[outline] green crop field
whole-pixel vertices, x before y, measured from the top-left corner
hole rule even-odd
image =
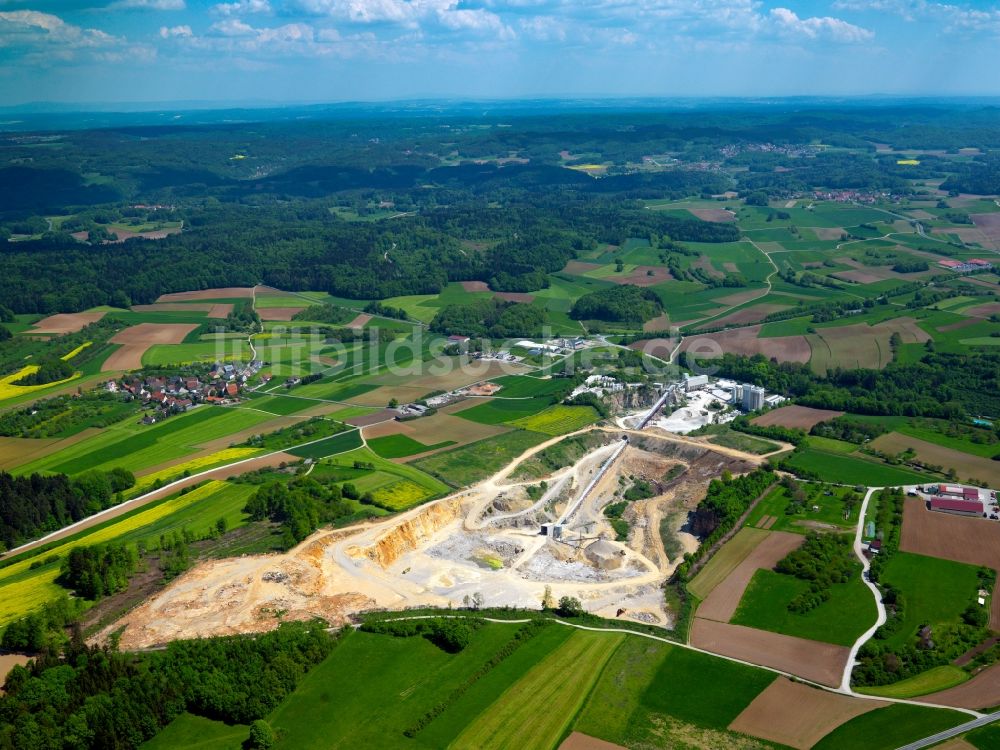
[[[396,434],[371,439],[367,441],[370,448],[378,455],[384,458],[398,458],[411,456],[428,451],[453,445],[455,441],[449,440],[429,445],[420,442],[406,435]]]
[[[548,408],[552,403],[550,398],[545,397],[522,399],[491,399],[470,408],[455,412],[455,416],[460,417],[484,424],[501,424],[537,414]]]
[[[1000,725],[992,724],[974,730],[965,736],[966,741],[978,750],[996,750],[1000,749]]]
[[[449,695],[514,635],[516,625],[487,624],[477,632],[471,644],[459,654],[449,655],[422,638],[396,638],[359,632],[349,635],[322,664],[312,670],[295,690],[268,718],[282,738],[276,747],[303,750],[335,747],[396,748],[408,745],[425,748],[439,748],[443,745],[423,740],[420,732],[413,742],[401,734],[435,705],[448,699]],[[457,734],[462,725],[455,727],[454,720],[470,718],[460,712],[454,718],[444,714],[437,719],[436,736]],[[491,686],[500,694],[519,675],[508,670],[505,681]],[[358,721],[358,716],[374,717],[370,709],[378,705],[377,720]],[[551,640],[546,644],[558,653],[562,646]],[[530,669],[530,662],[519,660],[521,670]]]
[[[578,631],[528,671],[458,735],[449,747],[459,750],[483,750],[516,747],[526,750],[547,750],[556,744],[584,702],[605,664],[625,636],[621,634],[597,633]]]
[[[907,699],[936,692],[950,688],[967,681],[970,677],[969,673],[957,667],[950,665],[943,665],[926,671],[915,676],[890,685],[874,687],[855,687],[857,692],[880,697]]]
[[[495,395],[499,398],[521,398],[543,396],[548,396],[566,391],[572,390],[572,381],[564,378],[541,378],[523,375],[510,375],[497,378],[490,382],[503,386],[501,390]]]
[[[942,626],[958,622],[962,611],[974,600],[979,586],[976,566],[910,553],[896,552],[885,567],[882,578],[885,583],[894,587],[903,595],[905,602],[903,621],[898,630],[887,639],[887,643],[893,646],[901,646],[914,640],[919,627],[929,623],[937,632]]]
[[[925,475],[849,455],[836,454],[808,447],[790,454],[786,460],[791,467],[804,470],[816,475],[822,481],[847,484],[858,484],[868,486],[892,486],[921,483],[929,478]]]
[[[965,722],[969,719],[968,715],[955,711],[925,708],[906,704],[894,704],[856,717],[837,728],[815,745],[813,750],[844,750],[848,748],[864,748],[868,750],[892,750],[913,741]]]
[[[731,448],[760,455],[774,452],[781,448],[778,444],[756,437],[731,430],[724,430],[708,439],[712,443]]]
[[[876,606],[871,593],[858,576],[845,583],[834,584],[830,589],[830,598],[807,613],[801,614],[789,611],[788,604],[798,595],[809,590],[810,584],[803,580],[769,570],[757,570],[754,575],[731,622],[736,624],[808,639],[849,646],[875,622],[877,614]]]
[[[591,406],[569,406],[560,404],[551,407],[535,415],[520,418],[509,422],[511,426],[555,436],[570,433],[588,425],[600,419],[600,415]]]
[[[725,729],[755,697],[775,679],[774,673],[682,648],[673,648],[660,666],[643,695],[643,703],[649,710],[670,715],[687,723],[714,729]],[[720,684],[726,686],[724,690],[719,689]]]
[[[133,416],[105,429],[97,435],[19,468],[20,473],[46,471],[73,474],[92,469],[108,469],[119,466],[134,472],[194,453],[195,446],[265,422],[270,418],[269,414],[248,410],[224,409],[219,407],[203,406],[190,412],[172,417],[152,425],[139,425]]]
[[[290,454],[302,458],[310,458],[317,459],[353,450],[362,445],[360,431],[356,428],[312,443],[285,450]]]
[[[324,460],[323,466],[335,467],[339,470],[346,468],[352,468],[355,462],[361,462],[373,465],[374,471],[353,481],[361,492],[373,491],[400,480],[408,480],[424,489],[424,499],[446,494],[449,489],[448,485],[412,465],[396,463],[381,457],[368,448],[359,448]]]
[[[142,750],[176,750],[180,748],[199,750],[239,750],[249,735],[249,725],[230,725],[188,713],[183,713],[175,719],[162,731],[152,739],[141,745]]]
[[[542,434],[519,430],[510,432],[430,456],[413,462],[413,466],[446,482],[454,487],[464,486],[481,480],[496,472],[523,452],[546,439]]]

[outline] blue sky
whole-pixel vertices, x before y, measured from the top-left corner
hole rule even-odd
[[[1000,95],[1000,3],[949,4],[919,0],[453,0],[9,0],[0,0],[0,104],[36,101],[95,102],[203,101],[318,102],[435,97],[842,95],[882,93],[909,95]]]

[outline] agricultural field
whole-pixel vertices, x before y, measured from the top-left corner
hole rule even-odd
[[[338,473],[346,469],[353,471],[350,480],[361,493],[371,492],[377,503],[393,510],[400,510],[416,505],[447,493],[450,487],[430,473],[421,470],[418,463],[411,465],[401,464],[379,456],[369,448],[361,447],[323,459],[317,466],[318,476],[330,472]],[[356,461],[371,466],[358,473],[353,470]],[[356,432],[345,434],[353,436]]]
[[[922,483],[932,478],[927,475],[887,465],[876,460],[835,453],[808,446],[785,455],[784,462],[791,468],[805,472],[823,482],[854,484],[869,486],[893,486]]]
[[[924,464],[942,467],[943,471],[954,470],[961,481],[974,480],[985,483],[992,487],[1000,487],[1000,463],[981,456],[972,455],[956,449],[924,441],[913,436],[891,432],[880,436],[871,442],[871,447],[886,454],[893,456],[911,450],[915,458]]]
[[[813,750],[839,750],[856,747],[883,750],[893,750],[907,743],[965,722],[969,715],[953,711],[941,710],[932,711],[907,704],[895,704],[864,714],[849,721],[830,733],[814,746]]]
[[[544,441],[546,437],[538,433],[517,430],[414,461],[413,466],[455,487],[465,486],[480,481],[494,473],[525,451]]]
[[[494,398],[466,409],[455,412],[455,416],[484,424],[494,425],[514,422],[519,419],[532,417],[546,410],[552,403],[549,397],[537,397],[521,399],[506,399]]]
[[[942,639],[945,626],[959,623],[962,612],[974,599],[979,586],[976,566],[904,552],[896,552],[888,562],[882,576],[885,583],[900,591],[906,602],[903,621],[897,630],[887,640],[888,645],[901,646],[913,642],[918,629],[924,625],[931,625],[937,637]]]
[[[385,458],[401,458],[454,445],[454,441],[444,441],[429,445],[424,444],[406,435],[400,434],[395,434],[370,439],[367,441],[370,448],[379,456]]]
[[[760,501],[747,518],[746,526],[764,528],[775,531],[786,531],[802,534],[815,530],[851,532],[856,528],[860,506],[860,499],[850,507],[845,506],[844,497],[850,493],[856,498],[860,497],[853,489],[832,485],[824,485],[812,483],[799,485],[806,494],[805,504],[792,507],[791,496],[784,486],[776,486]]]
[[[809,582],[762,568],[756,572],[747,588],[731,621],[735,624],[837,645],[849,646],[876,621],[877,610],[871,593],[857,575],[848,582],[835,584],[830,588],[830,598],[807,613],[801,614],[790,611],[788,606],[796,596],[809,590]]]
[[[746,526],[738,531],[736,535],[711,557],[695,578],[688,583],[688,590],[702,601],[735,570],[769,534],[765,531]]]
[[[225,517],[230,528],[237,528],[246,522],[242,509],[255,488],[251,485],[237,485],[216,481],[208,481],[196,489],[132,510],[69,538],[18,557],[0,568],[0,625],[4,625],[35,610],[66,591],[54,582],[59,573],[59,563],[73,547],[111,542],[134,542],[147,539],[156,540],[160,535],[187,528],[202,534],[221,517]],[[44,556],[45,563],[39,567],[33,567],[34,562]]]
[[[511,426],[548,435],[557,436],[576,431],[600,419],[600,415],[591,406],[568,406],[559,404],[551,407],[537,414],[508,422]]]

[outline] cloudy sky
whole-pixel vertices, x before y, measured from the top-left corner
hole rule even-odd
[[[177,0],[0,0],[0,105],[37,101],[88,102],[212,101],[304,102],[439,97],[632,96],[905,94],[1000,94],[1000,4],[977,2],[958,5],[918,0],[621,0]]]

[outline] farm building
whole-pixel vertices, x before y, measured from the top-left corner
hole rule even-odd
[[[962,261],[952,259],[939,261],[938,265],[949,270],[961,273],[988,269],[993,267],[990,260],[978,259],[970,259]]]
[[[980,516],[983,512],[983,505],[978,499],[974,500],[958,499],[953,497],[933,496],[928,503],[931,510],[959,515],[974,516]]]
[[[584,553],[587,559],[599,569],[608,570],[619,569],[623,563],[623,551],[616,545],[606,540],[602,539],[591,544],[586,548]]]

